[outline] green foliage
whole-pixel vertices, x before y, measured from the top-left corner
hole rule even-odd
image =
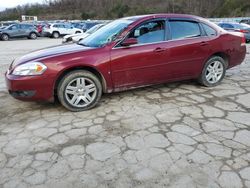
[[[85,20],[94,18],[96,16],[95,13],[91,12],[82,12],[81,15],[81,19]]]
[[[246,16],[244,15],[248,12],[249,14],[250,6],[250,2],[245,0],[226,0],[223,5],[219,8],[218,9],[218,15],[222,17],[235,16]]]
[[[108,18],[120,18],[125,16],[128,12],[130,9],[131,8],[127,5],[125,5],[121,2],[116,2],[118,3],[114,4],[112,8],[107,12]]]

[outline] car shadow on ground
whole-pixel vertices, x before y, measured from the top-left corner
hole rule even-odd
[[[170,91],[171,93],[171,89],[175,89],[183,85],[188,85],[199,88],[207,88],[202,86],[196,81],[194,80],[184,80],[186,81],[181,81],[155,85],[131,89],[124,91],[103,94],[101,99],[97,105],[97,106],[92,109],[92,110],[104,105],[108,108],[111,101],[117,99],[126,97],[130,95],[131,96],[144,96],[149,94],[153,92],[154,93],[160,92],[162,90],[166,89],[170,89],[169,93]],[[47,109],[56,109],[62,112],[68,112],[68,110],[64,108],[63,107],[60,103],[57,97],[56,97],[54,102],[26,102],[29,103],[36,109],[46,110]],[[157,99],[154,100],[157,102]]]

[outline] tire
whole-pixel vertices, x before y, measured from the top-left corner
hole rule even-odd
[[[88,71],[82,70],[76,70],[78,71],[73,71],[67,74],[61,79],[57,89],[58,98],[61,104],[67,109],[73,112],[78,112],[88,110],[96,106],[100,99],[102,95],[102,86],[100,81],[97,76],[96,76],[92,73]]]
[[[53,38],[59,38],[60,37],[60,33],[58,32],[53,32],[52,35]]]
[[[37,34],[33,32],[31,34],[30,32],[29,38],[34,40],[37,39]]]
[[[199,81],[200,84],[207,87],[213,87],[219,85],[224,78],[225,76],[227,66],[226,62],[222,57],[218,56],[213,56],[206,62],[201,74],[198,81]]]
[[[4,34],[1,35],[1,39],[4,41],[8,41],[9,39],[9,35],[4,33]]]
[[[82,33],[80,31],[76,31],[75,34],[77,34]]]

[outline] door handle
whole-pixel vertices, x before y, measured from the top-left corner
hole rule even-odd
[[[155,49],[154,52],[158,52],[157,53],[166,51],[166,49],[164,48],[159,47]]]
[[[204,41],[200,43],[201,46],[205,46],[209,45],[209,43]]]

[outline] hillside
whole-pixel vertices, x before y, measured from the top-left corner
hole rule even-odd
[[[0,12],[0,21],[7,20],[13,20],[20,19],[20,15],[24,14],[27,15],[38,15],[39,20],[56,19],[112,19],[125,16],[143,14],[164,12],[169,13],[173,12],[178,13],[185,13],[199,15],[205,17],[229,17],[250,16],[250,0],[177,0],[45,0],[43,4],[29,4],[10,9]]]

